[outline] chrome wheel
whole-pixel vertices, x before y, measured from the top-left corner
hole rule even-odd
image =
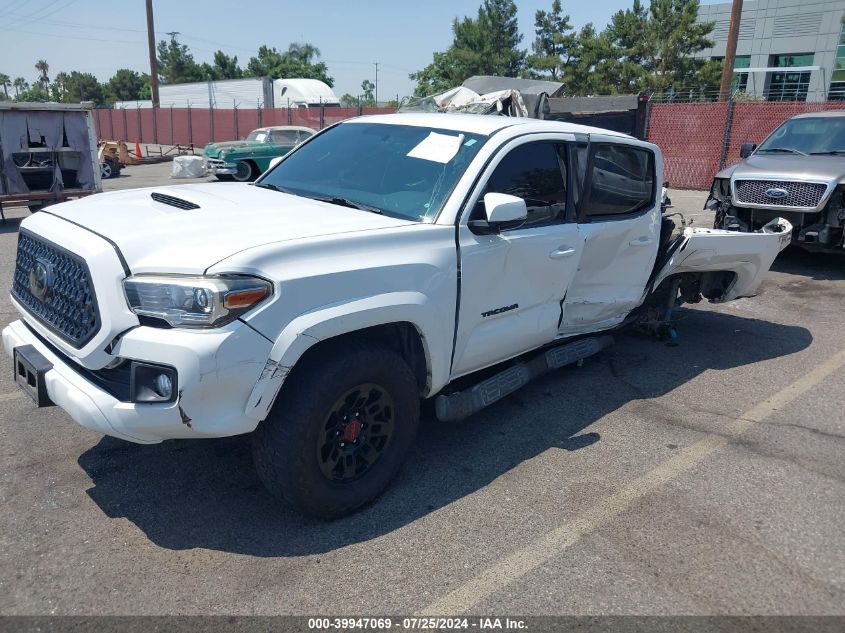
[[[254,170],[251,163],[244,161],[238,161],[236,164],[236,173],[232,175],[233,179],[239,182],[248,182],[254,179],[253,172]]]

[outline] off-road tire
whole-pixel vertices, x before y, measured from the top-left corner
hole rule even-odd
[[[288,377],[268,416],[251,436],[253,459],[258,475],[270,492],[289,506],[304,514],[328,519],[337,518],[351,513],[381,494],[400,469],[415,438],[419,422],[419,399],[417,382],[411,370],[400,356],[388,348],[362,340],[352,340],[333,345],[309,355]],[[319,448],[322,435],[338,399],[351,389],[364,384],[380,385],[392,401],[393,417],[391,439],[369,469],[353,481],[333,482],[322,470]]]

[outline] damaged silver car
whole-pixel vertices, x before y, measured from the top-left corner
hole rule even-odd
[[[793,243],[809,251],[820,252],[845,253],[845,238],[842,233],[845,222],[845,110],[798,115],[786,120],[758,146],[748,143],[741,145],[741,156],[744,160],[717,173],[705,208],[716,210],[714,228],[745,232],[755,232],[777,217],[787,218],[793,226]]]

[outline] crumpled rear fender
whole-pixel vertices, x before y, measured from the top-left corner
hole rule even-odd
[[[654,278],[651,288],[657,288],[663,280],[675,274],[727,271],[736,273],[734,281],[719,301],[727,301],[755,294],[775,258],[791,242],[792,224],[783,218],[776,218],[755,233],[744,233],[717,229],[687,228],[679,239],[679,244]]]

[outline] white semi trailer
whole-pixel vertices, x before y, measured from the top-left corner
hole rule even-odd
[[[171,107],[182,108],[186,107],[199,108],[240,108],[247,109],[322,106],[339,106],[339,100],[328,85],[321,81],[313,79],[273,79],[269,77],[198,82],[166,85],[160,86],[160,107],[165,108]],[[153,103],[149,100],[121,101],[115,103],[114,108],[119,109],[151,108]]]

